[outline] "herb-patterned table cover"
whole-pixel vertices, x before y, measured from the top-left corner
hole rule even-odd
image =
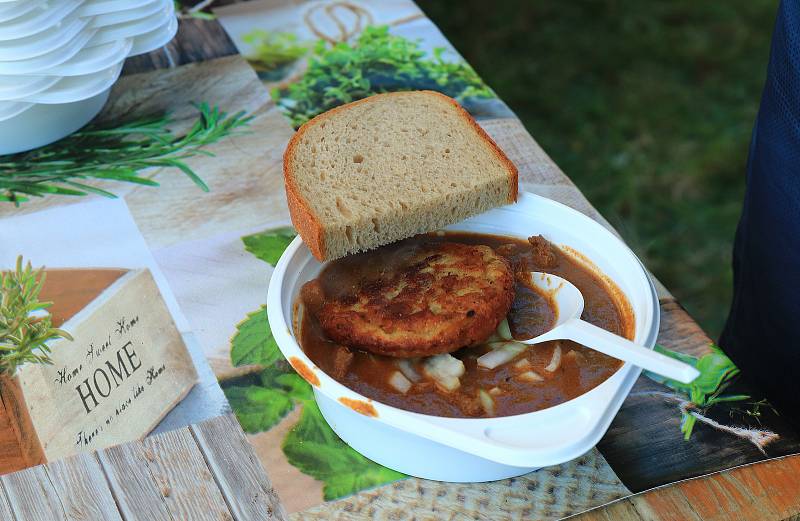
[[[201,153],[183,161],[209,189],[205,193],[186,175],[168,165],[141,171],[143,176],[159,183],[158,187],[102,181],[91,184],[119,195],[134,219],[191,330],[291,518],[304,519],[504,519],[565,517],[659,485],[800,451],[800,437],[751,391],[735,381],[738,370],[719,352],[663,286],[658,284],[662,315],[660,345],[668,353],[697,365],[704,375],[692,388],[643,374],[599,446],[575,460],[512,479],[480,484],[449,484],[410,478],[365,459],[338,439],[321,417],[308,385],[284,362],[268,328],[264,303],[271,269],[292,237],[281,174],[281,154],[295,127],[321,111],[374,92],[423,88],[437,89],[459,100],[517,165],[522,189],[560,201],[612,228],[529,135],[520,121],[447,42],[435,26],[411,0],[298,2],[267,0],[228,4],[214,10],[217,21],[183,21],[180,34],[164,51],[131,60],[98,121],[111,125],[150,114],[169,112],[173,133],[184,134],[197,120],[197,103],[206,102],[230,114],[243,111],[250,117],[245,132],[224,137],[205,148],[213,157]],[[46,208],[84,204],[101,196],[74,197],[51,195],[20,204],[0,206],[0,217],[32,215]]]

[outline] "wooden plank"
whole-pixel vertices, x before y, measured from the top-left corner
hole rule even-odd
[[[754,478],[758,480],[764,492],[762,497],[769,499],[768,503],[783,517],[800,511],[800,463],[800,457],[795,456],[775,461],[768,465],[754,465],[746,470],[752,472]],[[736,478],[746,469],[736,469],[740,472],[734,471]]]
[[[15,517],[12,510],[4,487],[0,483],[0,519],[5,520],[14,521]]]
[[[143,441],[126,444],[102,451],[98,456],[125,521],[161,519],[185,520],[233,520],[231,514],[197,445],[187,427],[153,436]]]
[[[677,487],[690,503],[701,519],[713,519],[727,512],[738,511],[736,500],[742,497],[736,498],[727,487],[723,486],[721,479],[711,479],[706,481],[691,480]],[[701,498],[701,500],[693,500],[693,498]]]
[[[47,473],[54,488],[60,499],[61,504],[68,520],[73,521],[79,521],[95,519],[109,521],[122,520],[107,482],[98,461],[93,455],[82,454],[75,457],[66,458],[49,464],[46,468]]]
[[[188,428],[168,432],[145,439],[143,443],[145,450],[144,455],[154,478],[161,486],[161,493],[173,519],[179,520],[190,519],[194,521],[221,521],[233,519],[222,495],[197,445]]]
[[[660,302],[661,314],[661,321],[658,339],[658,343],[669,349],[696,356],[701,356],[711,351],[709,345],[712,341],[679,303],[673,299],[664,299]]]
[[[217,20],[203,20],[192,18],[181,18],[178,31],[171,42],[164,47],[150,53],[130,58],[125,63],[122,74],[130,74],[163,68],[173,68],[183,64],[210,60],[215,58],[237,54],[237,49]]]
[[[286,513],[269,479],[262,468],[252,447],[247,440],[234,416],[230,414],[196,425],[190,426],[191,431],[229,506],[236,521],[263,520],[286,520]]]
[[[43,463],[45,458],[43,449],[34,427],[18,377],[10,377],[3,375],[0,379],[0,474],[12,472]]]
[[[629,499],[638,513],[645,519],[657,519],[660,521],[702,521],[702,518],[693,507],[679,487],[670,487],[659,490],[657,494],[645,496],[634,496]]]
[[[158,484],[149,467],[149,462],[145,454],[145,448],[141,442],[135,442],[117,446],[98,452],[97,457],[104,472],[120,512],[126,521],[174,520],[166,504],[164,495],[166,491]]]
[[[576,519],[584,521],[619,520],[623,521],[646,520],[660,521],[702,519],[706,521],[737,519],[782,520],[800,512],[800,455],[733,469],[722,473],[687,481],[634,496],[614,504],[579,515]]]
[[[5,488],[12,511],[18,520],[33,521],[67,521],[66,511],[50,479],[44,466],[37,466],[26,470],[2,476],[0,480]]]
[[[591,511],[583,516],[580,516],[582,520],[603,521],[638,521],[642,519],[635,507],[628,499],[619,501],[613,503],[604,508]]]

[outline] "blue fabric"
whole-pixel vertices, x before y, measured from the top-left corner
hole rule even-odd
[[[741,369],[743,374],[764,390],[770,400],[784,415],[800,421],[800,0],[788,0],[781,3],[774,30],[766,81],[751,141],[747,169],[747,184],[742,216],[737,231],[733,256],[734,278],[734,296],[728,321],[720,339],[720,345]]]

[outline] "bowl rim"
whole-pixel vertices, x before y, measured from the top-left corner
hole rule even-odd
[[[17,61],[35,58],[56,51],[67,42],[71,42],[88,30],[93,31],[88,25],[88,21],[79,17],[74,11],[58,23],[51,30],[16,39],[3,40],[2,51],[0,58],[4,61]]]
[[[35,36],[50,30],[60,22],[78,11],[83,4],[84,0],[67,0],[69,1],[58,2],[51,6],[46,3],[40,4],[33,8],[28,10],[16,17],[0,22],[0,41],[10,41]]]
[[[85,2],[81,9],[81,15],[87,17],[100,15],[133,9],[141,6],[157,2],[160,0],[144,0],[132,8],[129,0],[85,0]]]
[[[409,411],[371,399],[351,389],[327,374],[308,357],[294,336],[293,317],[286,317],[281,298],[284,280],[291,262],[304,246],[299,234],[285,250],[275,267],[270,279],[267,300],[268,321],[274,338],[282,354],[302,377],[311,384],[315,393],[319,392],[336,401],[343,407],[353,407],[344,403],[343,399],[367,404],[369,413],[356,409],[356,411],[399,429],[497,462],[520,467],[539,467],[567,461],[582,454],[597,443],[607,429],[642,370],[626,362],[607,379],[583,394],[554,406],[531,412],[508,416],[485,418],[455,418],[431,415]],[[547,420],[592,399],[601,399],[606,408],[598,414],[579,447],[567,451],[554,458],[543,458],[539,450],[489,439],[486,433],[491,429],[534,423],[538,420]],[[647,282],[653,312],[648,329],[643,336],[643,344],[649,348],[654,347],[660,324],[659,303],[655,286],[649,273],[643,264],[622,240],[596,221],[562,203],[529,192],[520,192],[517,202],[529,201],[557,206],[586,220],[586,224],[615,241],[621,252],[635,260]],[[309,370],[317,381],[308,381]],[[301,369],[295,367],[297,361],[292,358],[300,359]]]

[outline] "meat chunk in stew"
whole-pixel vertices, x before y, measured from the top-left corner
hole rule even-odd
[[[347,372],[354,358],[354,353],[347,347],[340,345],[335,345],[335,352],[333,356],[332,376],[337,379],[342,379]]]
[[[551,269],[557,267],[558,263],[558,258],[551,243],[545,239],[542,235],[528,237],[528,241],[531,245],[533,252],[533,261],[536,267],[542,269]]]

